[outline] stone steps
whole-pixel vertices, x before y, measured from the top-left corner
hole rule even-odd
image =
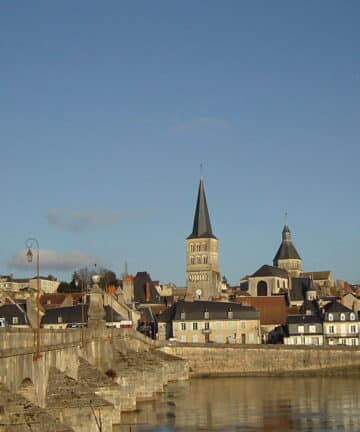
[[[112,432],[112,413],[114,408],[113,404],[100,397],[96,394],[86,385],[67,376],[53,367],[49,370],[49,377],[46,401],[46,406],[48,411],[62,422],[71,425],[75,432],[99,432],[101,426],[103,432]]]
[[[0,432],[75,432],[72,428],[62,424],[59,420],[52,416],[45,410],[30,402],[22,396],[11,392],[2,384],[0,384]]]

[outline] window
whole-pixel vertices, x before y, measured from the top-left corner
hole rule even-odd
[[[207,251],[207,245],[205,242],[203,245],[203,250],[206,251]]]
[[[199,252],[201,251],[201,245],[200,244],[196,244],[196,251]]]
[[[201,264],[201,257],[199,256],[197,256],[197,263],[200,264]]]
[[[186,335],[181,335],[181,342],[186,342]]]
[[[181,330],[186,330],[186,323],[182,322],[181,325]]]
[[[312,338],[311,339],[311,344],[314,345],[319,345],[319,339],[318,337],[314,337]]]
[[[277,287],[280,288],[280,281],[278,278],[277,283]]]
[[[350,333],[356,333],[357,331],[357,326],[355,325],[350,325]]]
[[[357,339],[353,338],[351,340],[351,344],[353,345],[357,345]]]
[[[198,343],[198,335],[196,334],[194,334],[192,338],[193,343]]]
[[[58,323],[62,323],[63,321],[62,316],[58,316]]]
[[[335,327],[334,325],[330,325],[328,328],[328,333],[333,334],[335,333]]]
[[[191,264],[195,264],[195,257],[193,256],[190,257],[190,262]]]
[[[234,311],[230,310],[228,312],[228,319],[233,319],[233,312]]]
[[[197,322],[193,322],[193,330],[198,330],[198,323]]]
[[[208,257],[207,256],[203,256],[203,264],[207,264],[208,262]]]
[[[211,329],[210,328],[210,323],[209,322],[205,322],[204,324],[204,328],[207,330]]]
[[[209,319],[209,311],[205,310],[207,311],[204,311],[204,317],[205,319]]]
[[[343,313],[341,313],[340,318],[341,321],[345,321],[345,314]]]
[[[306,309],[305,314],[307,316],[311,316],[312,314],[312,313],[311,309]]]
[[[186,315],[185,311],[182,311],[180,314],[180,318],[181,320],[185,320],[186,319]]]
[[[241,329],[245,329],[246,325],[245,321],[241,321],[240,323],[240,327]]]
[[[190,251],[193,252],[195,251],[194,244],[190,244]]]
[[[314,325],[310,325],[309,328],[309,332],[312,333],[316,333],[316,326]]]
[[[329,321],[333,321],[333,314],[331,313],[328,314],[328,319]]]
[[[304,326],[300,326],[299,324],[298,329],[298,333],[303,334],[304,332]]]
[[[355,315],[356,314],[352,313],[350,315],[350,320],[353,321],[355,320]]]
[[[19,322],[19,318],[17,316],[13,316],[12,319],[12,324],[18,324]]]

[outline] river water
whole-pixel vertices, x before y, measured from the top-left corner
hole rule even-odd
[[[261,431],[360,431],[360,378],[331,377],[315,378],[299,378],[228,377],[224,378],[195,379],[185,382],[168,384],[165,392],[154,401],[140,403],[136,412],[122,415],[122,426],[114,430],[121,432],[145,432],[156,431],[161,432],[214,431],[248,432]]]

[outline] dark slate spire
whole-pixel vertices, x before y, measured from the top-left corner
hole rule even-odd
[[[199,185],[197,201],[195,213],[192,233],[188,237],[188,239],[195,238],[200,238],[205,237],[216,238],[212,232],[209,214],[207,204],[204,187],[204,182],[202,177],[201,177]]]
[[[287,224],[285,224],[285,225],[282,232],[282,242],[275,256],[273,261],[275,266],[277,265],[278,260],[287,259],[296,259],[301,260],[301,259],[295,247],[292,242],[291,237],[291,233],[289,228]]]

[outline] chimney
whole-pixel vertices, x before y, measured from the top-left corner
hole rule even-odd
[[[146,282],[146,289],[145,294],[146,298],[146,302],[149,302],[150,300],[150,282]]]

